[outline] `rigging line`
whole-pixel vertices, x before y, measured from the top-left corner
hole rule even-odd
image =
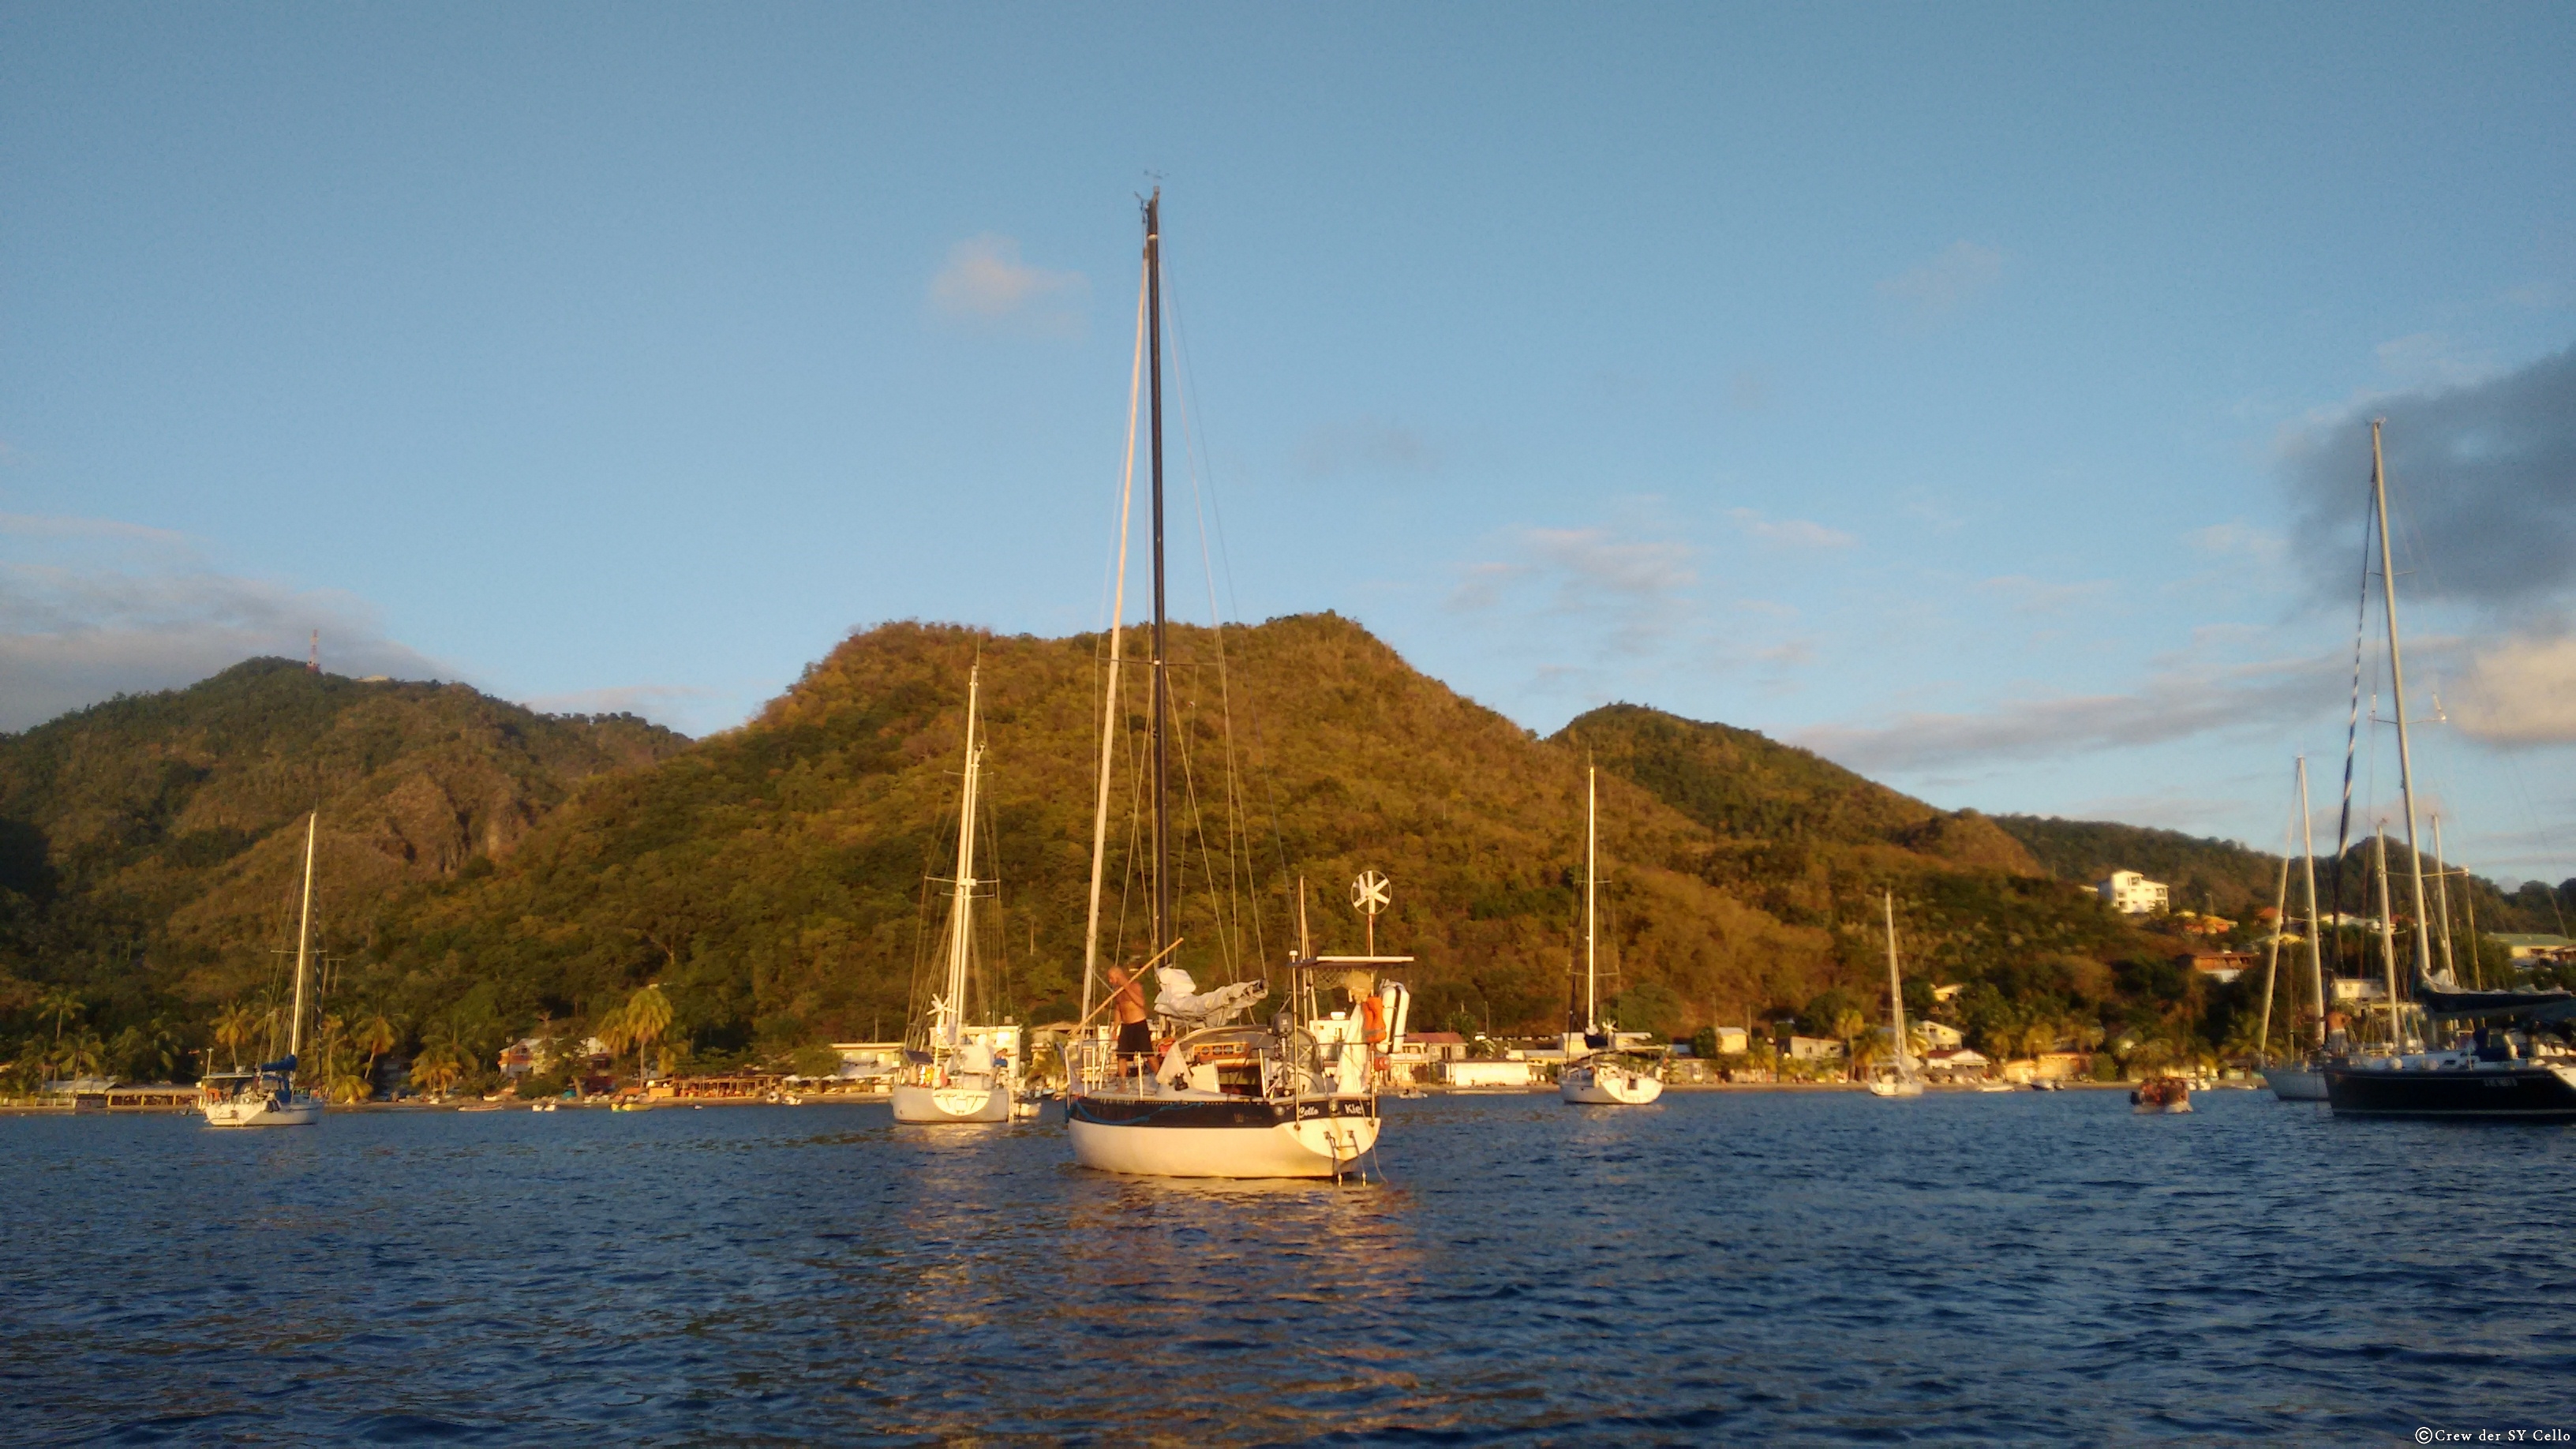
[[[1135,448],[1146,343],[1146,330],[1152,258],[1141,258],[1135,345],[1131,360],[1131,388],[1122,473],[1113,602],[1108,623],[1109,661],[1107,683],[1101,692],[1102,708],[1092,860],[1086,923],[1084,974],[1081,994],[1084,1019],[1090,1014],[1098,961],[1098,929],[1111,779],[1113,715],[1121,708],[1119,685],[1126,625],[1123,616],[1133,496]]]
[[[2334,914],[2342,915],[2345,898],[2343,879],[2344,858],[2349,844],[2362,680],[2363,654],[2368,638],[2368,610],[2370,595],[2370,559],[2374,538],[2375,510],[2365,508],[2365,532],[2362,544],[2362,565],[2358,595],[2353,677],[2336,848],[2330,883]],[[2343,962],[2339,930],[2331,964],[2335,974],[2341,975]]]
[[[1175,356],[1175,389],[1180,404],[1185,461],[1194,471],[1204,458],[1210,480],[1205,509],[1216,516],[1216,559],[1223,564],[1226,598],[1237,620],[1243,619],[1219,503],[1212,487],[1213,467],[1203,430],[1193,434],[1187,400],[1195,373],[1177,294],[1173,291],[1169,263],[1166,257],[1163,277],[1168,320],[1173,336]],[[1247,723],[1252,735],[1253,768],[1259,772],[1269,815],[1281,897],[1291,922],[1296,909],[1273,778],[1266,765],[1268,757],[1259,728],[1259,712],[1247,698]],[[1209,562],[1206,516],[1199,517],[1204,572],[1208,577],[1212,618],[1218,618],[1214,594],[1217,569]],[[1268,979],[1268,965],[1258,906],[1252,910],[1256,947],[1262,954],[1265,983]],[[1228,691],[1228,769],[1234,771]],[[1199,503],[1198,474],[1192,471],[1194,507]],[[1246,841],[1246,881],[1251,878],[1250,847]],[[1222,623],[1219,619],[1219,656],[1223,662]],[[1191,453],[1193,436],[1199,453]]]
[[[1192,380],[1194,376],[1175,298],[1168,305],[1173,316],[1176,408],[1182,432],[1184,461],[1189,477],[1207,595],[1219,685],[1223,750],[1228,898],[1236,899],[1233,953],[1237,961],[1232,973],[1239,978],[1239,959],[1243,932],[1241,896],[1250,894],[1248,852],[1238,853],[1241,818],[1239,776],[1234,745],[1229,673],[1224,635],[1225,617],[1217,598],[1217,568],[1210,546],[1210,515],[1217,514],[1217,554],[1224,552],[1223,526],[1214,496],[1212,459],[1202,430],[1193,427]],[[1257,902],[1253,907],[1253,932],[1268,981]],[[1228,601],[1235,601],[1229,557],[1226,570]],[[1206,855],[1203,826],[1202,853]]]
[[[1202,853],[1202,869],[1218,939],[1219,953],[1226,968],[1229,983],[1240,978],[1240,915],[1230,930],[1225,902],[1220,899],[1212,853],[1209,849],[1203,809],[1196,791],[1190,737],[1194,732],[1190,727],[1200,706],[1198,668],[1189,670],[1193,687],[1182,729],[1178,730],[1184,788],[1190,819]]]

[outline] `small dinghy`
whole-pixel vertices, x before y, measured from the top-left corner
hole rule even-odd
[[[2188,1083],[2180,1077],[2161,1076],[2148,1080],[2132,1091],[2131,1096],[2134,1111],[2139,1114],[2176,1114],[2192,1112]]]

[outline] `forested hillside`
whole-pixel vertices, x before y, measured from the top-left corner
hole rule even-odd
[[[935,939],[954,840],[966,684],[979,668],[986,737],[980,951],[1012,1014],[1040,1022],[1073,1014],[1080,971],[1105,638],[1040,639],[899,623],[851,637],[747,725],[693,744],[635,719],[550,719],[455,686],[353,681],[255,660],[184,691],[107,703],[0,742],[0,1039],[21,1061],[63,1065],[66,1040],[127,1076],[183,1071],[219,1008],[269,1005],[281,987],[304,812],[320,806],[320,916],[332,1011],[348,1022],[385,1017],[402,1050],[432,1040],[470,1064],[541,1020],[587,1027],[654,981],[673,1004],[672,1044],[708,1064],[900,1030],[916,962]],[[2271,857],[2166,833],[1941,811],[1759,734],[1624,704],[1594,711],[1545,741],[1418,673],[1356,624],[1328,613],[1223,630],[1173,630],[1175,879],[1183,962],[1205,982],[1257,975],[1292,947],[1301,877],[1318,949],[1361,945],[1347,882],[1364,867],[1394,878],[1378,947],[1416,955],[1417,1019],[1433,1027],[1546,1030],[1562,1018],[1576,961],[1584,765],[1600,766],[1606,994],[1628,1025],[1668,1029],[1879,1009],[1883,894],[1892,891],[1910,978],[1968,985],[1954,1011],[1990,1045],[2119,1031],[2216,1041],[2232,1031],[2238,999],[2170,963],[2191,941],[2114,917],[2083,886],[2111,862],[2233,890],[2214,904],[2241,909],[2268,888]],[[1147,675],[1132,659],[1124,682],[1104,926],[1107,958],[1135,959],[1146,936],[1139,790]],[[2520,919],[2489,887],[2491,930]]]
[[[48,1013],[47,1038],[96,1032],[107,1055],[172,1054],[198,1042],[213,1007],[272,985],[289,935],[308,812],[319,809],[317,913],[336,963],[355,960],[377,907],[409,882],[443,879],[507,855],[586,779],[649,766],[686,746],[685,738],[633,718],[552,719],[455,685],[361,681],[314,672],[286,659],[245,662],[186,690],[112,700],[0,741],[0,1010],[23,1029],[45,995],[69,996],[77,1012]]]

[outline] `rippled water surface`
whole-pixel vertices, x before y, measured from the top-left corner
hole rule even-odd
[[[9,1228],[0,1257],[0,1435],[21,1442],[916,1442],[959,1438],[1148,1441],[2414,1443],[2416,1427],[2576,1430],[2576,1334],[2570,1334],[2576,1129],[2352,1123],[2245,1091],[2206,1094],[2192,1117],[2133,1117],[2121,1093],[1946,1095],[1890,1103],[1854,1094],[1678,1093],[1653,1109],[1572,1109],[1538,1096],[1392,1102],[1380,1184],[1212,1184],[1116,1179],[1074,1169],[1059,1125],[897,1130],[884,1106],[334,1116],[318,1129],[218,1134],[182,1117],[0,1118]]]

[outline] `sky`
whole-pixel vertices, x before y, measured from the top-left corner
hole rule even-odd
[[[2122,820],[2277,846],[2292,822],[2292,758],[2309,755],[2327,833],[2345,749],[2373,416],[2385,432],[2419,796],[2461,863],[2503,879],[2576,877],[2576,54],[2576,9],[2562,6],[503,6],[114,6],[0,3],[0,730],[322,640],[326,668],[464,681],[551,712],[632,710],[697,735],[738,724],[852,630],[907,617],[1062,635],[1106,621],[1136,303],[1139,192],[1164,189],[1176,614],[1249,620],[1329,608],[1361,621],[1422,669],[1540,733],[1613,699],[1763,730],[1944,806]],[[2366,724],[2358,768],[2364,820],[2395,810],[2394,732]]]

